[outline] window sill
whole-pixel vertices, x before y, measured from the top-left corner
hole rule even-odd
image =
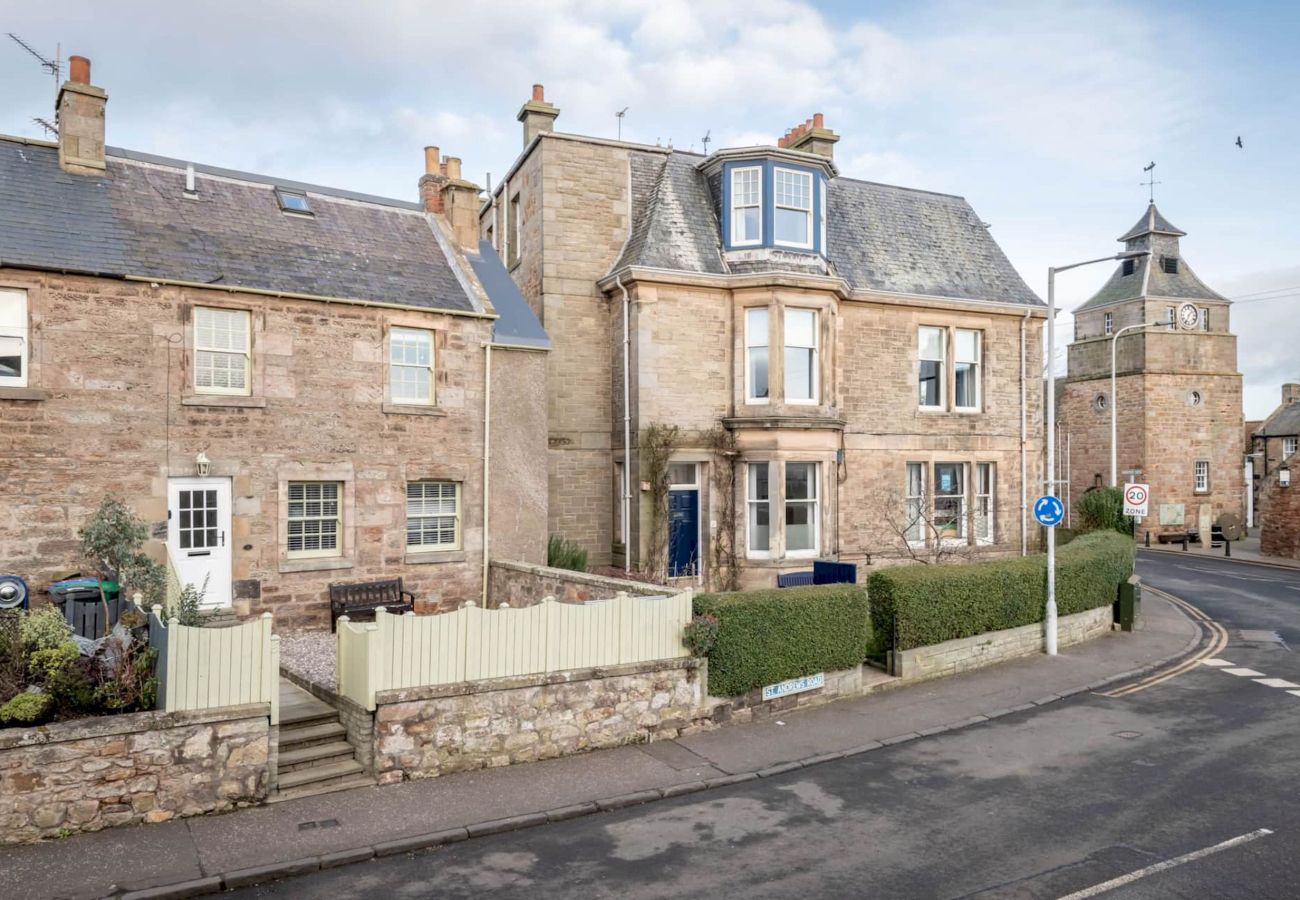
[[[447,551],[436,551],[406,552],[404,559],[405,565],[416,565],[454,563],[467,561],[467,553],[463,550],[449,550]]]
[[[382,410],[385,414],[396,415],[439,416],[447,416],[446,410],[435,405],[407,404],[396,404],[387,402],[382,405]]]
[[[48,399],[50,393],[44,389],[29,387],[0,387],[0,400],[35,401],[42,401]]]
[[[231,408],[265,408],[267,404],[266,397],[258,397],[227,395],[190,395],[181,398],[181,406],[200,407]]]
[[[281,560],[278,565],[278,573],[284,573],[341,570],[353,569],[354,565],[351,559],[322,557],[324,558],[312,558],[290,559]]]

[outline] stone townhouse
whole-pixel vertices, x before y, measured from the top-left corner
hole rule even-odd
[[[1250,488],[1254,507],[1254,520],[1263,521],[1267,516],[1267,507],[1273,491],[1265,490],[1284,462],[1289,468],[1298,470],[1293,475],[1300,475],[1300,456],[1295,455],[1300,446],[1300,383],[1284,383],[1281,390],[1281,403],[1250,435],[1250,455],[1247,470],[1252,476]]]
[[[1117,416],[1117,467],[1120,484],[1126,480],[1125,471],[1141,470],[1139,480],[1150,484],[1150,515],[1139,524],[1139,534],[1179,533],[1192,528],[1207,536],[1222,514],[1242,515],[1244,509],[1242,381],[1237,368],[1236,338],[1230,330],[1230,302],[1197,278],[1179,249],[1184,232],[1165,219],[1152,202],[1135,225],[1118,239],[1129,250],[1150,250],[1150,257],[1122,261],[1099,291],[1075,311],[1075,335],[1068,349],[1068,375],[1063,385],[1059,419],[1069,441],[1070,494],[1075,503],[1090,488],[1110,483],[1111,413],[1114,404]],[[1116,396],[1111,395],[1112,350],[1116,361]]]
[[[671,575],[715,583],[734,566],[745,586],[772,586],[778,573],[809,568],[814,557],[863,563],[950,551],[963,554],[1019,552],[1038,539],[1027,525],[1026,498],[1042,484],[1041,341],[1044,306],[1017,274],[969,204],[960,197],[843,177],[832,156],[837,137],[818,114],[772,146],[726,148],[707,155],[553,131],[559,111],[538,86],[519,112],[525,147],[481,211],[481,235],[496,247],[553,341],[548,404],[549,529],[585,545],[594,564],[657,566]],[[652,470],[645,444],[658,425],[680,429],[667,466]]]
[[[27,577],[38,591],[54,576],[81,568],[76,531],[107,493],[125,499],[152,527],[157,558],[169,556],[183,581],[207,585],[207,605],[247,615],[270,609],[283,624],[319,625],[328,621],[327,584],[401,576],[421,608],[452,606],[482,597],[486,556],[544,562],[547,513],[544,404],[548,339],[491,246],[477,240],[478,188],[460,178],[459,160],[428,150],[420,202],[393,200],[105,147],[106,92],[90,83],[88,61],[75,56],[58,101],[59,142],[0,138],[0,539],[0,569]]]

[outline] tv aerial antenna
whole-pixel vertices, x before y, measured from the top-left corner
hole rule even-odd
[[[617,124],[618,128],[617,131],[618,139],[621,140],[621,130],[624,118],[627,112],[630,107],[626,106],[615,114],[618,121]]]
[[[711,134],[711,129],[708,129],[702,139],[703,151],[704,155],[708,156],[708,144],[712,141]]]
[[[42,67],[51,73],[53,79],[56,99],[61,81],[62,70],[61,63],[61,45],[56,45],[56,53],[53,60],[47,58],[36,50],[15,33],[9,32],[7,36],[33,57],[37,59]],[[40,126],[52,135],[57,135],[58,131],[57,126],[42,117],[32,117],[32,121]]]

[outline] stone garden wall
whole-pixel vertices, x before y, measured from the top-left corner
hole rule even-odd
[[[375,771],[380,784],[562,756],[584,751],[658,739],[670,739],[706,726],[696,721],[704,700],[700,663],[696,659],[684,658],[598,669],[589,669],[383,692],[378,695],[375,719]]]
[[[492,560],[489,569],[489,607],[496,607],[506,602],[514,608],[536,604],[545,597],[552,596],[558,601],[575,603],[612,598],[621,591],[633,596],[659,596],[675,593],[680,589],[586,573],[510,561]]]
[[[269,704],[252,704],[211,710],[175,713],[147,712],[56,723],[42,727],[0,730],[0,844],[15,844],[119,825],[151,823],[261,803],[269,792]]]

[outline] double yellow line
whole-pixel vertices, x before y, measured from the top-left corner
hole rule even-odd
[[[1177,676],[1198,666],[1202,660],[1216,656],[1227,646],[1229,637],[1226,629],[1189,603],[1168,593],[1143,585],[1144,592],[1157,595],[1172,603],[1208,632],[1210,640],[1203,648],[1181,662],[1146,677],[1138,681],[1110,691],[1100,692],[1101,696],[1112,698],[1125,696],[1148,688]]]

